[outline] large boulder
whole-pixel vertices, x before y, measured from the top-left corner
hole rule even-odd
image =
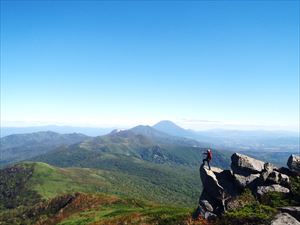
[[[264,183],[265,182],[270,174],[271,173],[278,168],[275,167],[271,164],[267,162],[267,163],[264,164],[264,169],[261,173],[261,179]]]
[[[200,176],[203,186],[204,191],[207,191],[208,195],[209,195],[216,199],[221,199],[223,195],[224,189],[219,183],[215,174],[213,171],[214,170],[209,170],[208,168],[203,165],[200,168]]]
[[[295,206],[286,206],[288,207],[283,207],[279,208],[279,212],[280,211],[284,213],[287,213],[294,217],[295,218],[299,221],[300,221],[300,207],[298,206],[299,207]]]
[[[270,173],[266,180],[266,182],[273,184],[279,184],[285,186],[287,186],[288,185],[290,181],[289,182],[289,177],[287,175],[279,173],[280,172],[274,171]]]
[[[231,170],[224,170],[214,167],[212,167],[210,171],[206,166],[202,165],[200,168],[200,175],[203,186],[203,190],[199,200],[199,206],[201,212],[212,212],[215,214],[219,215],[226,211],[226,205],[228,201],[234,197],[240,194],[241,189],[237,187],[234,182],[234,177]],[[209,204],[213,207],[213,211],[210,209]]]
[[[260,174],[250,174],[249,176],[245,176],[237,174],[234,174],[235,182],[237,185],[238,186],[243,189],[247,187],[251,186],[252,183],[256,180],[260,178]]]
[[[213,221],[217,219],[217,215],[211,212],[205,212],[204,217],[205,219],[209,221]]]
[[[289,158],[287,164],[290,169],[295,172],[300,173],[300,156],[297,156],[292,154]]]
[[[211,204],[206,200],[200,200],[199,203],[199,205],[203,211],[208,212],[213,212],[214,209],[213,208]]]
[[[287,213],[280,213],[278,214],[277,214],[273,220],[272,219],[271,225],[300,225],[300,222],[298,221],[293,217],[291,215]]]
[[[290,191],[289,189],[277,184],[272,184],[274,185],[264,186],[258,186],[257,189],[257,195],[260,196],[261,196],[269,192],[276,192],[285,193],[289,193]]]
[[[274,170],[276,171],[286,175],[290,177],[292,176],[293,177],[297,176],[300,174],[296,172],[291,170],[288,168],[284,167],[280,167],[280,168]]]
[[[217,167],[211,167],[210,171],[211,170],[214,174],[219,174],[223,172],[224,170]]]
[[[224,189],[224,191],[226,194],[226,198],[228,199],[235,196],[239,195],[241,192],[240,188],[236,186],[234,180],[235,182],[234,176],[232,172],[233,171],[228,170],[224,170],[220,173],[217,173],[216,176],[219,183]]]
[[[259,160],[257,160],[248,156],[237,153],[234,153],[231,157],[231,167],[234,173],[246,176],[249,176],[250,174],[254,174],[262,172],[264,168],[264,165],[265,163]]]
[[[218,216],[212,212],[214,212],[214,208],[213,207],[208,200],[199,199],[199,205],[196,211],[193,216],[194,218],[198,218],[199,214],[200,215],[206,219],[208,220],[212,220],[216,218]]]
[[[223,187],[219,182],[218,178],[216,177],[222,176],[222,175],[224,171],[218,168],[211,168],[211,170],[207,169],[209,168],[201,164],[200,171],[200,176],[203,186],[203,190],[200,196],[199,201],[199,206],[200,210],[198,210],[202,213],[208,212],[212,211],[207,206],[207,204],[203,205],[203,200],[207,200],[210,205],[211,203],[211,205],[213,209],[213,213],[219,215],[223,213],[226,210],[225,205],[225,201],[227,198],[227,193],[226,193],[224,188]]]
[[[220,215],[226,210],[225,205],[222,200],[223,199],[222,196],[219,196],[219,198],[217,198],[210,193],[208,188],[204,189],[203,190],[199,199],[199,206],[198,206],[200,214],[204,217],[206,212],[211,212],[215,214]],[[211,210],[211,206],[213,210],[212,212]],[[202,201],[207,201],[205,202]],[[208,203],[210,204],[207,204]]]

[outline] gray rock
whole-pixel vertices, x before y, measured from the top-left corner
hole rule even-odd
[[[212,221],[216,219],[217,217],[217,215],[211,212],[207,212],[204,214],[204,218],[209,221]]]
[[[286,175],[289,176],[296,176],[300,174],[296,172],[284,167],[279,167],[281,168],[275,169],[276,171]]]
[[[211,171],[215,174],[218,174],[223,172],[224,170],[221,169],[217,167],[211,167]]]
[[[297,156],[292,154],[289,158],[287,164],[288,166],[292,171],[300,173],[300,156]]]
[[[267,163],[264,164],[264,169],[261,173],[261,177],[262,181],[266,181],[267,179],[271,172],[272,173],[274,170],[278,170],[278,168],[273,166],[273,165],[267,162]]]
[[[272,164],[268,162],[267,161],[264,165],[264,170],[267,171],[272,172],[274,170],[279,169]]]
[[[277,214],[273,220],[272,219],[271,225],[300,225],[300,222],[298,221],[293,217],[287,213],[279,213],[281,214]]]
[[[235,179],[233,174],[232,171],[228,170],[225,170],[220,173],[216,174],[217,179],[220,185],[224,188],[224,192],[226,193],[227,197],[228,198],[239,195],[241,193],[241,189],[235,184]]]
[[[201,202],[201,201],[205,200],[208,201],[211,206],[212,206],[213,210],[212,212],[215,214],[220,215],[224,212],[224,208],[223,204],[221,200],[216,198],[209,193],[209,190],[205,189],[204,188],[199,198],[199,210],[204,218],[205,211],[206,213],[205,208],[207,207],[208,209],[208,206],[207,206],[201,207],[203,206]]]
[[[295,218],[299,221],[300,221],[300,208],[299,206],[295,207],[297,206],[286,206],[288,207],[283,207],[279,208],[279,212],[280,211],[284,213],[287,213],[294,217]]]
[[[259,160],[254,159],[248,156],[237,153],[234,153],[231,157],[231,167],[233,171],[233,173],[242,175],[247,176],[248,176],[251,174],[260,173],[264,169],[264,165],[265,163]]]
[[[199,201],[199,207],[200,205],[201,200],[206,200],[211,204],[213,209],[215,210],[212,212],[218,215],[222,214],[226,209],[225,206],[225,202],[227,198],[227,194],[222,186],[219,182],[217,176],[218,176],[224,172],[219,173],[220,171],[221,170],[217,170],[214,174],[213,170],[209,170],[208,168],[203,165],[200,168],[200,176],[203,186],[203,190],[200,196]]]
[[[289,182],[289,177],[287,175],[279,173],[280,172],[274,171],[270,173],[266,180],[267,182],[275,184],[279,184],[284,186],[288,185],[290,181]]]
[[[224,190],[222,186],[219,183],[216,176],[212,170],[210,170],[204,166],[201,166],[200,169],[200,176],[203,186],[204,190],[207,190],[207,193],[214,198],[219,199],[221,199],[223,195]]]
[[[266,186],[258,186],[257,189],[257,193],[260,197],[261,196],[269,192],[276,192],[285,193],[289,193],[290,191],[289,189],[281,186],[277,184],[272,184],[274,185]]]
[[[269,176],[271,172],[267,171],[264,171],[260,174],[260,178],[262,182],[265,182]]]
[[[204,212],[213,212],[214,210],[211,204],[206,200],[200,200],[199,203],[199,205]]]
[[[235,182],[240,188],[244,188],[248,186],[254,181],[260,177],[260,174],[251,174],[248,176],[243,176],[238,174],[234,174]]]

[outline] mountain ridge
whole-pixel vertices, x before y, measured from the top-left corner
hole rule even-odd
[[[197,134],[195,131],[191,130],[185,129],[179,126],[173,122],[169,120],[163,120],[152,126],[152,127],[158,130],[166,133],[172,135],[176,136],[180,136],[190,138],[197,138]]]
[[[124,130],[93,138],[90,138],[77,144],[58,149],[54,152],[50,153],[45,156],[37,156],[32,160],[48,160],[46,162],[51,164],[50,159],[54,159],[55,162],[58,162],[55,155],[57,151],[61,155],[61,159],[67,160],[67,155],[69,156],[69,160],[74,159],[74,163],[79,163],[81,160],[83,164],[87,164],[80,159],[86,155],[91,154],[104,156],[109,154],[112,155],[121,155],[138,159],[158,164],[176,165],[193,167],[198,166],[201,159],[201,152],[208,147],[207,145],[187,138],[172,136],[161,132],[149,126],[138,126],[128,130]],[[229,166],[226,162],[226,157],[230,156],[226,152],[215,150],[214,156],[216,165],[223,167]],[[55,164],[61,167],[62,164]],[[85,151],[89,149],[89,153]]]
[[[81,142],[90,138],[86,135],[77,133],[65,134],[60,134],[55,132],[49,131],[42,131],[38,132],[25,134],[14,134],[6,136],[1,138],[0,146],[1,152],[1,156],[0,165],[2,164],[15,162],[27,159],[53,150],[60,146],[73,144]]]

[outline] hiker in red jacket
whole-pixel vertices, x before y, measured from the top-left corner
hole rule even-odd
[[[207,162],[209,169],[210,170],[211,170],[210,163],[210,162],[212,158],[212,153],[211,149],[208,149],[207,151],[202,154],[206,155],[206,157],[207,158],[203,159],[203,164],[205,164],[205,160]]]

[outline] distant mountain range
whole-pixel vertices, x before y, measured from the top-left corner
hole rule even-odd
[[[265,161],[269,161],[277,165],[284,166],[291,153],[298,154],[300,146],[300,138],[299,133],[284,131],[275,131],[255,130],[251,131],[231,130],[221,130],[195,131],[182,128],[170,121],[162,121],[153,126],[153,127],[163,132],[178,136],[187,137],[200,141],[205,141],[207,143],[211,143],[210,146],[219,149],[235,152],[242,152],[251,156]]]
[[[149,150],[144,149],[156,149],[155,152],[162,152],[166,155],[162,158],[155,156],[157,161],[161,160],[170,162],[183,160],[183,162],[190,164],[195,164],[194,159],[201,160],[196,156],[190,158],[192,160],[175,158],[175,150],[168,156],[168,150],[178,148],[176,147],[194,149],[211,147],[228,151],[242,151],[248,153],[253,156],[257,155],[266,161],[270,156],[274,163],[283,164],[290,153],[296,153],[299,149],[299,136],[295,133],[260,131],[241,131],[215,130],[198,132],[182,128],[174,123],[166,120],[158,123],[153,126],[139,126],[126,130],[104,130],[98,129],[99,133],[106,131],[106,135],[91,137],[81,134],[76,133],[70,134],[62,134],[50,131],[44,131],[32,133],[18,134],[9,135],[1,138],[1,156],[0,165],[11,163],[48,153],[55,150],[64,148],[68,149],[76,147],[71,145],[78,143],[78,146],[99,151],[100,147],[102,152],[107,151],[113,153],[131,154],[136,157],[141,157],[150,160],[155,154]],[[191,152],[183,155],[193,155]],[[59,129],[58,125],[52,128]],[[36,127],[33,129],[44,129]],[[61,127],[63,130],[67,127]],[[49,127],[43,127],[48,129]],[[280,154],[275,153],[280,152]]]
[[[153,126],[153,128],[171,135],[178,136],[193,138],[197,137],[197,133],[194,131],[185,129],[177,125],[171,121],[165,120],[163,120]]]
[[[191,138],[202,142],[211,143],[211,146],[216,148],[234,151],[251,151],[278,152],[298,152],[299,148],[299,144],[300,137],[298,132],[281,131],[251,130],[250,131],[238,130],[226,130],[218,129],[203,131],[195,131],[182,128],[170,121],[162,121],[152,126],[156,129],[163,132],[176,136]]]
[[[56,148],[61,146],[65,146],[81,142],[91,138],[87,136],[82,134],[75,133],[69,134],[60,134],[50,131],[42,132],[31,133],[27,134],[19,134],[9,135],[1,138],[0,146],[1,152],[0,165],[19,161],[43,154]]]
[[[84,134],[88,136],[98,136],[106,134],[117,128],[104,128],[86,127],[66,126],[47,125],[49,126],[42,126],[22,127],[1,127],[0,137],[2,137],[14,134],[20,134],[33,133],[43,131],[50,131],[63,134],[74,133],[80,133]]]
[[[208,146],[204,143],[201,143],[194,140],[181,137],[172,136],[156,130],[149,126],[138,126],[131,129],[117,132],[113,132],[107,135],[91,138],[79,143],[65,147],[60,148],[42,155],[36,156],[30,160],[45,162],[57,166],[75,166],[90,167],[102,169],[109,167],[113,169],[121,169],[122,171],[131,170],[128,165],[135,167],[137,160],[143,160],[151,163],[168,165],[173,166],[177,166],[198,167],[201,161],[202,153]],[[229,153],[216,150],[214,152],[214,164],[224,168],[229,166],[227,162]],[[138,164],[134,170],[140,170]]]
[[[299,133],[295,132],[283,131],[250,130],[249,131],[243,130],[226,130],[218,129],[202,131],[196,131],[182,128],[171,121],[163,120],[151,127],[156,130],[172,136],[176,136],[188,138],[205,143],[210,143],[211,147],[234,151],[244,151],[285,152],[298,152],[299,148]],[[38,126],[36,127],[1,127],[1,137],[13,134],[31,133],[41,131],[51,131],[63,134],[70,133],[81,133],[90,136],[99,136],[107,134],[117,128],[100,128],[82,127],[60,126]]]

